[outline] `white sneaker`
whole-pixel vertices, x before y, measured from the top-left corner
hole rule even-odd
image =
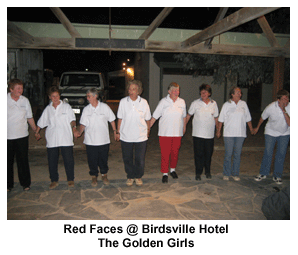
[[[233,176],[231,177],[235,180],[233,181],[240,181],[240,177],[238,176]]]
[[[257,175],[254,179],[256,180],[254,181],[260,181],[264,179],[266,179],[266,175],[262,175],[261,174]]]
[[[229,176],[223,176],[223,180],[228,181],[229,181]]]
[[[277,182],[275,183],[278,184],[282,184],[282,179],[278,177],[273,177],[273,181]]]
[[[126,185],[128,186],[132,186],[134,182],[134,179],[127,179]]]
[[[136,185],[138,186],[142,186],[143,184],[143,182],[141,178],[137,178],[139,179],[135,179]]]

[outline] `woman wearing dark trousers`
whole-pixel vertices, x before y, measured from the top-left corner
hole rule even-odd
[[[10,191],[14,186],[14,169],[13,171],[14,157],[16,156],[17,165],[19,181],[21,186],[23,187],[24,191],[30,190],[31,180],[30,170],[29,166],[28,157],[28,139],[29,135],[28,128],[28,123],[35,133],[36,129],[36,126],[33,118],[31,106],[28,99],[22,95],[23,91],[23,82],[18,79],[11,79],[8,84],[8,88],[10,92],[7,95],[7,191]]]
[[[194,151],[196,180],[201,180],[201,176],[205,167],[205,174],[207,179],[211,179],[211,172],[210,168],[211,164],[211,158],[213,153],[215,128],[218,123],[218,108],[216,102],[210,98],[212,94],[212,90],[209,84],[202,84],[199,88],[201,98],[193,101],[189,109],[186,119],[185,125],[186,125],[193,115],[193,127],[192,131]],[[185,126],[184,131],[187,128]]]
[[[117,114],[118,120],[118,124],[117,141],[121,140],[122,153],[125,169],[127,176],[127,186],[132,186],[134,182],[139,186],[143,185],[142,177],[144,174],[145,160],[145,156],[150,127],[149,125],[151,117],[150,109],[146,100],[140,97],[142,90],[142,83],[136,79],[128,83],[127,92],[128,90],[128,96],[120,100]]]
[[[75,116],[73,111],[70,105],[60,100],[60,90],[56,87],[51,87],[48,92],[49,97],[51,101],[49,105],[46,107],[37,123],[38,127],[35,136],[38,141],[40,138],[39,130],[46,127],[45,138],[46,136],[47,145],[46,143],[48,158],[49,170],[51,182],[49,188],[52,189],[57,188],[59,179],[58,168],[59,151],[61,151],[64,163],[68,184],[69,188],[74,186],[74,171],[73,142],[73,136],[78,137],[79,133],[76,128],[75,123]]]
[[[104,185],[109,185],[109,181],[107,175],[109,169],[108,164],[108,159],[110,140],[108,123],[110,123],[113,129],[114,133],[114,138],[116,138],[116,133],[115,116],[113,112],[109,106],[105,103],[98,101],[99,93],[96,88],[92,88],[87,91],[87,99],[89,103],[84,109],[80,121],[80,135],[85,131],[84,143],[86,146],[87,156],[89,168],[90,169],[89,173],[92,178],[91,185],[95,187],[98,183],[97,178],[98,178],[99,170],[100,168],[101,178]]]

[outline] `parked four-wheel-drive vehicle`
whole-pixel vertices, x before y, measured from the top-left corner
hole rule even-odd
[[[65,72],[61,75],[59,87],[61,91],[61,99],[69,103],[74,111],[74,113],[80,115],[83,109],[88,103],[86,96],[87,90],[91,88],[97,88],[100,97],[99,100],[105,102],[107,98],[107,86],[103,74],[98,72],[89,72]]]

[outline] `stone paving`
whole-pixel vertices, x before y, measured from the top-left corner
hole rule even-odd
[[[127,187],[124,179],[112,181],[107,187],[100,182],[97,187],[92,187],[90,179],[77,182],[74,188],[68,188],[67,182],[61,182],[55,190],[48,190],[49,182],[35,182],[29,192],[23,192],[22,188],[18,185],[8,194],[7,215],[8,220],[262,220],[266,219],[261,211],[261,207],[263,199],[274,192],[275,185],[270,178],[257,183],[249,176],[242,176],[241,181],[223,181],[221,175],[216,175],[210,180],[196,181],[184,176],[175,180],[170,179],[168,184],[161,183],[161,179],[154,178],[150,179],[144,178],[144,185],[140,187],[135,186]],[[285,176],[280,189],[290,184],[289,177]]]

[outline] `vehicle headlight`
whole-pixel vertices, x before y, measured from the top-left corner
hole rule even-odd
[[[80,98],[78,101],[79,104],[82,105],[85,103],[85,99],[84,98]]]
[[[63,103],[69,103],[69,102],[68,98],[64,98],[63,101]]]

